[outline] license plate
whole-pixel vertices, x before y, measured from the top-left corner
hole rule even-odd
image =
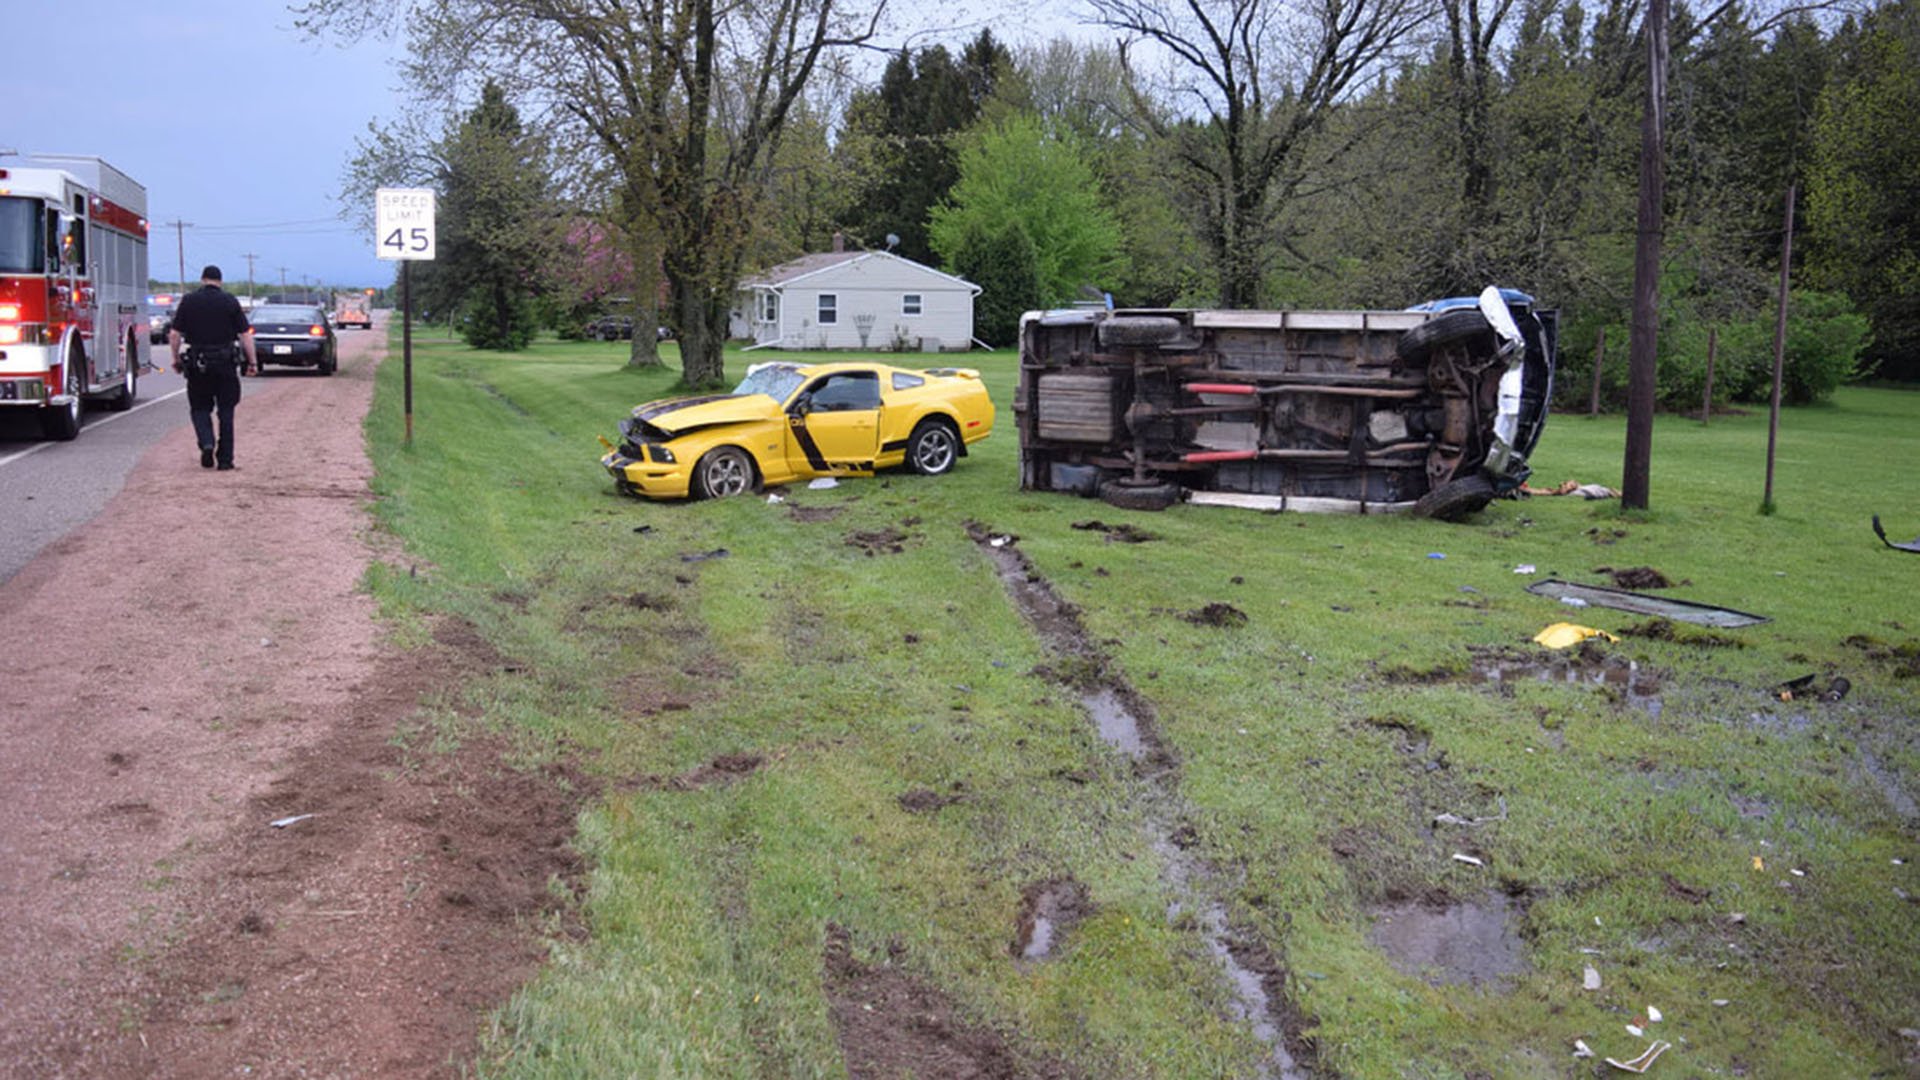
[[[273,348],[273,355],[289,355],[292,351],[292,346],[288,345],[275,345]]]

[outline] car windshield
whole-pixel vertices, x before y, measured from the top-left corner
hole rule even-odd
[[[0,273],[40,273],[43,267],[40,201],[21,197],[0,197]]]
[[[769,365],[749,374],[733,391],[735,396],[758,394],[763,394],[783,404],[806,378],[796,369],[787,365]]]
[[[316,309],[293,306],[263,306],[252,314],[250,321],[256,324],[265,323],[316,323],[320,321],[320,314]]]

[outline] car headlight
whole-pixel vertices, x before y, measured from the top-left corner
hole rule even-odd
[[[658,463],[671,464],[676,463],[676,458],[669,448],[660,444],[648,444],[650,459]]]

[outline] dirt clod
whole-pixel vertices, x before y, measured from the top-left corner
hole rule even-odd
[[[883,554],[898,554],[904,552],[904,543],[911,537],[903,530],[893,527],[888,527],[878,530],[856,530],[848,534],[845,541],[848,546],[858,549],[868,556]]]
[[[1597,574],[1609,575],[1617,588],[1636,590],[1672,588],[1675,583],[1660,571],[1649,566],[1618,569],[1610,567],[1598,567],[1593,571]]]
[[[901,794],[897,800],[902,809],[909,813],[931,813],[961,800],[958,795],[943,795],[930,789],[922,788],[915,788]]]
[[[1129,543],[1133,544],[1150,542],[1160,539],[1158,535],[1129,523],[1109,524],[1094,519],[1072,523],[1071,527],[1076,530],[1100,532],[1108,542]]]
[[[1199,609],[1188,612],[1181,617],[1187,621],[1196,625],[1220,628],[1238,628],[1246,626],[1249,620],[1244,612],[1230,604],[1219,602],[1212,602]]]

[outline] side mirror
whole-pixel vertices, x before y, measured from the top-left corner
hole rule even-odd
[[[60,258],[63,263],[72,262],[76,257],[78,236],[77,235],[78,219],[70,214],[62,212],[59,216],[59,250]]]
[[[813,408],[812,393],[804,393],[796,398],[789,410],[792,415],[799,416],[809,415]]]

